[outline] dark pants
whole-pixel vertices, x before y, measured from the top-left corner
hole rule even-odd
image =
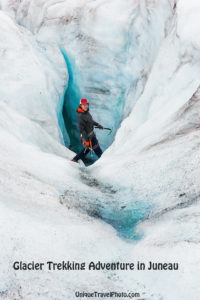
[[[97,136],[93,136],[91,139],[93,149],[96,155],[99,157],[101,156],[103,152],[102,151],[98,143],[98,141],[96,137]],[[87,149],[83,148],[83,150],[76,155],[73,159],[76,160],[82,159],[91,151],[88,147]]]

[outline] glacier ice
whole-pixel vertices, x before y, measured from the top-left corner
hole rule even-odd
[[[113,133],[109,136],[102,132],[98,132],[103,151],[110,145],[122,120],[131,113],[132,107],[141,94],[162,41],[170,27],[170,20],[173,16],[172,4],[166,1],[151,3],[150,0],[147,8],[142,1],[119,1],[101,1],[65,1],[57,3],[56,1],[39,1],[35,2],[23,1],[17,5],[8,5],[6,1],[1,1],[3,9],[9,12],[22,25],[31,30],[39,41],[51,44],[57,43],[65,54],[69,64],[73,65],[73,72],[65,98],[64,113],[71,124],[68,129],[71,139],[72,149],[74,144],[76,149],[79,141],[77,134],[77,121],[75,116],[75,108],[79,103],[81,95],[89,99],[91,111],[95,120],[105,127],[113,127]],[[72,111],[68,117],[66,106]],[[159,30],[156,28],[159,22]]]
[[[38,290],[40,298],[70,298],[77,287],[90,289],[92,283],[95,289],[139,289],[147,299],[189,299],[191,295],[197,298],[200,292],[197,280],[200,272],[199,263],[199,103],[199,18],[200,6],[197,0],[161,1],[84,0],[12,1],[0,0],[0,64],[1,68],[0,107],[0,129],[2,140],[0,147],[0,179],[1,183],[0,220],[1,251],[0,292],[7,298],[34,298]],[[119,272],[115,275],[101,272],[71,273],[67,276],[63,273],[25,274],[8,271],[7,265],[12,266],[12,260],[22,257],[27,260],[63,260],[66,256],[73,260],[107,260],[179,261],[181,268],[177,273],[143,272],[135,274]],[[79,101],[80,95],[90,99],[92,115],[102,125],[114,128],[112,137],[96,132],[104,150],[102,158],[86,169],[69,161],[75,154],[64,146],[71,143],[78,147],[77,124],[73,113]],[[118,236],[117,232],[123,237],[140,238],[137,242],[126,241]],[[63,107],[70,110],[64,113],[65,125],[62,114]],[[99,218],[98,213],[102,216],[112,227]],[[97,218],[89,217],[97,213]]]

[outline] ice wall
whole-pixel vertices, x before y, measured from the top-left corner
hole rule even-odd
[[[192,295],[197,299],[199,295],[199,194],[199,100],[199,52],[200,42],[198,37],[200,8],[198,1],[105,1],[1,1],[1,7],[12,19],[1,11],[1,62],[1,114],[0,129],[2,140],[0,147],[0,180],[2,184],[0,192],[1,267],[0,289],[8,298],[25,297],[45,297],[71,297],[71,290],[93,286],[98,289],[139,287],[146,299],[189,299]],[[103,125],[113,126],[117,133],[113,143],[104,153],[100,160],[86,170],[69,161],[74,154],[63,146],[64,125],[61,121],[61,110],[65,94],[67,103],[73,110],[79,102],[76,86],[80,87],[80,93],[91,99],[91,109],[95,119]],[[32,273],[20,273],[8,272],[10,258],[24,257],[27,261],[33,258],[62,260],[67,252],[70,259],[134,260],[179,261],[181,269],[176,273],[147,272],[137,273],[137,282],[131,273],[118,273],[116,277],[106,273],[70,273],[69,277],[62,273],[41,273],[36,276]],[[136,244],[126,243],[116,236],[116,231],[102,221],[79,213],[80,209],[95,210],[98,203],[101,215],[119,231],[124,229],[119,226],[123,223],[132,238],[143,238]],[[67,67],[59,49],[64,50],[75,75],[68,88]],[[99,135],[99,139],[105,147],[112,142],[114,135],[108,140]],[[62,192],[62,202],[66,207],[59,205],[59,197]],[[109,257],[104,249],[110,249]],[[66,134],[65,140],[70,142]]]
[[[1,58],[0,62],[2,71],[0,76],[1,84],[0,93],[2,110],[5,114],[4,121],[1,117],[1,124],[5,130],[7,130],[26,143],[30,143],[39,146],[43,151],[50,149],[55,153],[57,148],[62,148],[60,144],[64,144],[63,139],[66,133],[62,116],[62,96],[68,76],[63,58],[59,50],[55,47],[40,47],[30,33],[25,29],[16,25],[11,19],[1,11]],[[57,67],[51,59],[51,54],[53,50],[53,55],[57,62]]]
[[[193,176],[185,171],[187,151],[192,151],[188,148],[180,150],[186,138],[182,135],[183,141],[175,138],[180,136],[178,128],[183,125],[178,113],[187,105],[199,86],[199,40],[189,33],[196,32],[198,25],[198,4],[195,0],[189,10],[188,3],[182,0],[177,3],[173,1],[137,1],[124,2],[86,1],[65,1],[61,3],[49,1],[41,1],[35,2],[23,1],[17,4],[1,1],[2,8],[6,11],[21,24],[30,30],[40,45],[44,47],[60,47],[68,60],[68,70],[72,65],[72,82],[65,92],[66,107],[73,111],[78,104],[80,95],[88,96],[91,101],[91,109],[95,119],[102,124],[105,120],[107,126],[114,124],[115,131],[120,126],[112,146],[107,149],[101,159],[90,169],[92,174],[97,175],[102,181],[128,188],[134,196],[127,197],[127,202],[132,203],[133,199],[158,204],[164,208],[169,204],[161,201],[163,194],[176,203],[182,203],[179,195],[183,194],[181,180],[175,180],[179,174],[180,178],[186,173],[188,182],[192,182]],[[108,141],[105,137],[98,135],[103,147],[108,146],[112,142],[113,136]],[[70,121],[68,129],[76,130],[76,122],[70,115],[65,119]],[[183,165],[182,173],[175,170]],[[184,26],[186,20],[190,20],[189,25]],[[190,145],[195,147],[196,141]],[[188,163],[195,164],[191,159]],[[186,132],[183,127],[180,132]],[[189,125],[193,129],[193,122]],[[169,174],[164,178],[162,174]],[[165,149],[162,153],[162,144]],[[194,193],[187,188],[190,194]],[[105,88],[105,82],[109,89]],[[113,14],[107,13],[112,10]],[[159,167],[155,168],[158,162]],[[173,156],[171,151],[173,147]]]
[[[191,242],[198,239],[195,210],[199,211],[199,196],[200,192],[198,183],[199,171],[199,140],[200,136],[199,129],[199,94],[200,72],[199,39],[194,34],[199,26],[199,4],[194,0],[192,4],[186,1],[179,1],[175,11],[172,29],[162,43],[142,94],[135,105],[131,113],[122,123],[116,134],[115,140],[99,161],[88,169],[104,182],[113,183],[120,189],[125,186],[130,189],[130,197],[126,196],[127,201],[138,201],[142,203],[151,203],[153,207],[148,221],[142,223],[138,228],[143,230],[147,235],[145,239],[147,243],[158,244],[176,243],[182,241]],[[189,217],[190,225],[186,224]]]
[[[77,134],[77,122],[74,108],[78,106],[81,97],[88,98],[91,104],[90,108],[95,120],[104,126],[113,128],[113,135],[107,136],[104,132],[98,131],[98,136],[101,140],[102,149],[106,149],[111,143],[122,120],[131,113],[133,107],[143,90],[161,43],[168,33],[172,25],[174,1],[124,1],[120,0],[110,1],[65,1],[61,2],[53,1],[43,1],[31,2],[23,0],[18,4],[1,0],[2,8],[8,12],[19,23],[32,31],[38,41],[51,45],[57,44],[66,54],[68,65],[73,65],[69,89],[66,91],[64,109],[65,119],[71,140],[76,145],[79,141]]]

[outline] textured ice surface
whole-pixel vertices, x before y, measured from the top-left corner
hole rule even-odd
[[[198,1],[126,1],[122,0],[104,1],[56,1],[7,1],[1,0],[0,27],[0,64],[1,68],[0,103],[0,132],[1,136],[0,151],[0,207],[1,264],[0,279],[0,295],[6,299],[73,299],[75,289],[88,291],[92,289],[104,291],[113,290],[138,291],[144,299],[181,299],[198,298],[200,293],[198,280],[200,271],[199,256],[199,156],[199,97],[200,61],[199,53],[200,41],[198,33],[200,6]],[[79,101],[79,94],[89,98],[94,119],[105,126],[114,126],[113,135],[108,137],[99,131],[98,137],[104,149],[111,144],[99,161],[86,169],[69,161],[75,154],[63,146],[64,140],[69,144],[69,137],[65,131],[61,113],[65,93],[66,102],[72,114]],[[176,272],[91,272],[66,272],[19,273],[12,270],[13,260],[40,261],[52,260],[101,261],[131,261],[180,262],[180,269]],[[71,65],[74,81],[67,82]],[[68,69],[60,50],[66,53],[68,60]],[[68,126],[76,131],[75,117],[70,117],[73,126]],[[123,237],[133,237],[128,242]]]
[[[109,136],[100,131],[98,135],[103,149],[107,148],[111,143],[118,127],[125,116],[129,115],[133,106],[142,92],[162,41],[170,28],[173,15],[173,2],[163,1],[147,1],[147,5],[142,1],[123,0],[101,1],[89,1],[24,1],[7,5],[7,1],[2,1],[2,8],[12,15],[18,23],[31,30],[39,41],[52,44],[57,43],[67,57],[68,66],[73,69],[73,80],[70,80],[70,85],[65,96],[66,102],[64,108],[66,118],[70,124],[70,135],[74,137],[71,142],[76,144],[79,140],[77,134],[77,124],[75,110],[80,102],[80,96],[87,98],[91,104],[90,108],[95,120],[105,127],[113,127],[113,133]],[[68,114],[69,106],[72,114]]]

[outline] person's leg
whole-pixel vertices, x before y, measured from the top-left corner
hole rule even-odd
[[[102,151],[100,147],[100,146],[96,147],[94,150],[96,155],[100,158],[103,152]]]
[[[96,155],[100,158],[103,152],[102,151],[99,145],[97,138],[95,136],[91,138],[92,142],[93,149]]]
[[[86,154],[90,151],[87,147],[86,151],[84,147],[84,149],[76,155],[73,159],[73,160],[78,161],[79,159],[83,159],[85,155],[88,155]]]

